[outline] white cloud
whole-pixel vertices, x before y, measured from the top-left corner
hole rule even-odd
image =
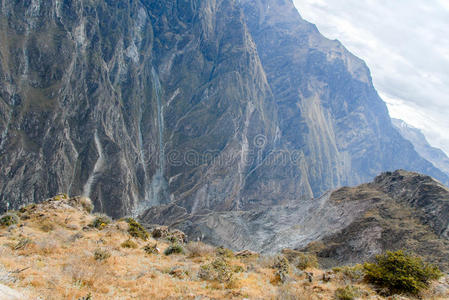
[[[449,153],[449,38],[449,2],[445,0],[430,0],[426,1],[414,0],[325,0],[293,0],[303,18],[315,24],[326,37],[339,40],[353,53],[366,61],[371,70],[374,84],[379,93],[387,103],[392,117],[400,118],[414,126],[422,129],[431,144]]]

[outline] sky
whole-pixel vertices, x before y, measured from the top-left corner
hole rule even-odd
[[[338,39],[350,51],[365,61],[370,69],[374,84],[379,94],[387,104],[391,117],[401,119],[413,126],[422,130],[431,145],[440,148],[449,155],[449,0],[293,0],[303,19],[315,24],[323,35],[330,39]]]

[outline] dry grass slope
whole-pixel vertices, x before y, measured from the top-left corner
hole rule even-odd
[[[39,204],[26,207],[15,213],[18,218],[17,224],[6,224],[0,227],[0,283],[22,293],[24,299],[85,299],[89,296],[93,299],[195,299],[199,296],[203,299],[334,299],[354,291],[362,298],[382,299],[373,288],[362,281],[348,278],[345,273],[319,270],[314,263],[302,270],[295,266],[294,252],[289,253],[288,260],[277,257],[269,257],[246,252],[235,254],[227,249],[214,247],[198,242],[185,244],[162,238],[158,239],[149,236],[147,240],[130,235],[130,222],[125,221],[98,222],[98,216],[92,215],[86,199],[76,199],[62,195]],[[443,294],[442,287],[446,283],[435,283],[430,291],[423,297],[434,299],[448,299],[449,294]],[[181,246],[183,251],[164,256],[166,249]]]

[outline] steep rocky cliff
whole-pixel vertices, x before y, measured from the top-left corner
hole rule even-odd
[[[404,140],[392,126],[385,105],[375,91],[365,64],[345,50],[341,43],[323,38],[314,26],[301,19],[290,0],[224,0],[68,1],[46,0],[18,1],[2,0],[0,8],[0,202],[3,208],[41,200],[60,192],[90,196],[98,209],[116,217],[128,214],[140,214],[147,208],[171,203],[176,208],[195,215],[218,211],[241,211],[257,207],[293,203],[299,207],[333,187],[362,183],[383,170],[405,168],[422,172],[449,183],[448,177],[419,156],[408,141]],[[148,212],[144,215],[150,221],[154,216]]]
[[[8,202],[14,206],[43,199],[57,192],[90,196],[98,209],[119,216],[178,199],[186,206],[195,209],[197,200],[219,209],[237,208],[244,175],[251,166],[252,141],[256,135],[264,136],[263,147],[272,147],[276,128],[275,106],[252,40],[244,25],[242,13],[233,1],[86,1],[66,2],[44,0],[27,2],[2,1],[1,12],[0,101],[2,117],[0,128],[2,133],[0,198],[3,206]]]

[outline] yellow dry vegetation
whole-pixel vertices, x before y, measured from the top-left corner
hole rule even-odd
[[[233,256],[223,256],[211,246],[194,243],[184,246],[187,252],[180,254],[164,255],[164,251],[169,245],[168,241],[150,238],[146,241],[131,237],[128,232],[128,223],[124,221],[111,222],[100,229],[90,226],[95,216],[71,203],[65,198],[52,200],[26,208],[17,213],[20,218],[19,224],[0,228],[0,282],[22,293],[31,299],[123,299],[194,299],[200,296],[206,299],[333,299],[336,289],[346,285],[348,280],[337,274],[329,283],[322,280],[323,271],[318,269],[294,270],[288,276],[288,280],[282,283],[275,281],[275,270],[271,265],[270,258],[240,258]],[[232,270],[232,283],[209,280],[198,275],[201,269],[208,265],[212,265],[219,258],[222,264],[228,264],[225,270]],[[373,299],[384,299],[366,284],[357,284],[364,296]],[[160,254],[147,253],[143,247],[156,244]],[[127,241],[131,241],[136,244],[137,248],[126,248],[121,245]],[[310,282],[305,272],[313,273],[313,281]]]

